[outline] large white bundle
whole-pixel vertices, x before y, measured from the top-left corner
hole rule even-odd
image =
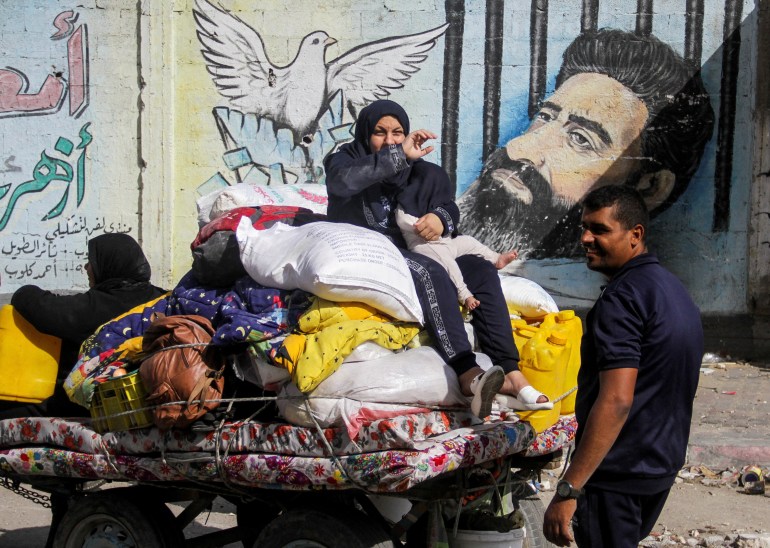
[[[319,384],[317,388],[305,397],[292,383],[286,384],[279,394],[278,403],[279,412],[288,421],[294,424],[311,427],[315,424],[311,416],[323,427],[346,425],[352,440],[354,439],[363,421],[397,416],[421,410],[427,406],[456,407],[468,405],[468,398],[462,395],[455,373],[431,347],[420,347],[371,360],[356,362],[345,361],[333,374]]]
[[[243,183],[214,191],[199,198],[196,203],[198,210],[198,224],[203,225],[234,208],[247,206],[252,207],[267,205],[293,206],[304,207],[316,213],[326,214],[328,199],[325,185],[311,183],[287,185],[261,185]]]
[[[367,341],[355,347],[351,353],[345,358],[343,363],[349,363],[373,360],[379,358],[392,355],[394,351],[381,346],[375,342],[371,341]]]
[[[243,218],[235,232],[239,244],[241,261],[247,273],[263,286],[284,289],[302,289],[333,302],[363,302],[399,320],[422,323],[423,317],[411,275],[403,257],[393,243],[381,234],[364,228],[342,223],[317,222],[297,227],[279,223],[265,230],[255,230],[248,218]]]
[[[507,307],[510,313],[521,317],[534,318],[542,317],[549,313],[558,312],[558,307],[553,299],[539,284],[526,278],[512,275],[500,275],[501,283]]]

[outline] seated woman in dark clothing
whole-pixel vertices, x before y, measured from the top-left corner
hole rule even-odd
[[[455,288],[446,270],[437,262],[423,255],[409,251],[395,219],[399,195],[407,186],[431,183],[431,188],[450,188],[448,176],[442,168],[420,159],[433,150],[432,146],[423,147],[426,141],[435,137],[433,133],[422,129],[409,133],[409,118],[402,107],[393,101],[379,99],[360,111],[356,124],[354,141],[343,146],[325,159],[326,183],[329,199],[327,215],[330,221],[349,223],[374,230],[388,237],[402,252],[410,269],[425,318],[426,326],[434,339],[436,349],[457,374],[463,393],[473,397],[471,410],[480,417],[488,416],[496,393],[507,395],[510,407],[532,409],[553,406],[546,397],[531,386],[518,368],[519,355],[513,339],[509,315],[495,265],[478,255],[464,255],[456,259],[469,290],[482,304],[473,310],[471,321],[477,334],[481,351],[491,358],[495,366],[484,373],[477,363],[465,330]],[[427,241],[455,234],[460,212],[450,195],[445,202],[415,222],[416,232]]]
[[[22,286],[12,295],[11,305],[39,331],[63,339],[56,388],[53,396],[39,404],[25,404],[18,402],[0,401],[0,419],[28,416],[89,416],[89,411],[69,401],[61,384],[76,362],[81,344],[103,324],[137,306],[162,296],[166,292],[150,283],[151,268],[139,244],[128,234],[103,234],[88,241],[88,261],[85,268],[88,276],[90,289],[85,293],[69,295],[58,295],[33,285]]]

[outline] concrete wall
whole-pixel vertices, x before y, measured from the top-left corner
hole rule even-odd
[[[33,283],[52,288],[82,287],[87,284],[83,270],[87,238],[106,232],[125,232],[141,238],[142,190],[138,185],[138,91],[136,35],[138,16],[135,7],[97,7],[95,3],[35,2],[26,3],[2,2],[0,6],[0,46],[4,67],[0,72],[0,291],[6,293],[23,284]]]
[[[740,317],[753,326],[756,315],[770,313],[768,279],[770,196],[767,192],[767,92],[767,47],[761,48],[759,3],[754,0],[704,0],[702,13],[687,13],[685,0],[642,1],[643,13],[636,13],[637,2],[557,0],[513,1],[333,1],[321,3],[223,0],[215,6],[204,0],[128,3],[88,1],[75,4],[51,0],[15,6],[0,2],[0,47],[6,68],[0,76],[0,294],[30,282],[54,289],[83,288],[85,281],[80,272],[87,237],[111,230],[127,231],[139,239],[153,263],[156,283],[172,286],[190,266],[189,244],[197,230],[195,201],[202,192],[243,181],[262,184],[324,183],[322,157],[349,136],[355,110],[376,94],[386,93],[409,111],[413,127],[425,127],[441,134],[436,151],[428,158],[448,169],[468,220],[467,231],[497,247],[518,247],[526,258],[509,268],[546,286],[562,307],[583,308],[591,304],[602,281],[569,248],[568,230],[553,224],[565,211],[523,207],[509,192],[496,208],[481,208],[472,187],[487,162],[494,179],[482,179],[477,186],[492,185],[511,169],[495,150],[506,145],[511,155],[531,160],[531,149],[540,150],[541,172],[552,187],[562,180],[578,185],[567,198],[553,202],[571,204],[591,183],[617,182],[630,174],[643,127],[626,127],[627,146],[617,151],[601,149],[594,135],[565,130],[566,145],[560,151],[553,135],[534,148],[529,142],[538,128],[526,133],[543,100],[581,100],[585,111],[619,124],[628,109],[604,87],[585,83],[571,99],[560,96],[555,83],[565,49],[585,29],[610,27],[655,36],[699,68],[715,120],[698,168],[685,190],[660,209],[651,226],[651,245],[668,267],[682,278],[707,317]],[[325,90],[326,72],[341,70],[342,65],[356,68]],[[514,218],[522,223],[489,233],[477,226],[504,226],[488,220]],[[668,188],[664,177],[645,180],[652,200],[655,190]],[[288,104],[275,94],[288,79]],[[228,86],[234,82],[245,87],[242,100]],[[533,204],[546,195],[530,190]],[[682,125],[699,122],[683,116]]]

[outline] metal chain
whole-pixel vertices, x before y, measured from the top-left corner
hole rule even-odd
[[[50,496],[44,495],[35,491],[30,490],[23,487],[19,484],[6,477],[1,477],[2,481],[0,483],[1,486],[31,501],[36,504],[39,504],[45,508],[51,508]]]

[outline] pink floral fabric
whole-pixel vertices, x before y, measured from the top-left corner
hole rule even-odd
[[[255,487],[277,487],[287,489],[345,489],[359,487],[371,492],[400,492],[439,475],[518,453],[529,455],[549,453],[571,443],[574,438],[574,418],[564,417],[553,427],[537,436],[527,423],[505,419],[478,425],[468,413],[434,411],[366,423],[355,441],[348,439],[345,429],[326,429],[321,432],[282,423],[235,422],[216,432],[198,433],[187,430],[174,430],[164,433],[153,427],[133,431],[98,434],[84,422],[54,418],[25,418],[0,421],[0,471],[25,476],[53,476],[95,479],[158,481],[196,480]]]

